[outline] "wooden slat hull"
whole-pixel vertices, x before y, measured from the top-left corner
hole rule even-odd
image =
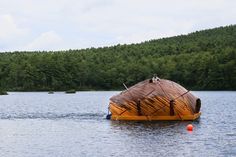
[[[122,116],[117,115],[113,115],[111,116],[111,120],[119,120],[136,121],[167,121],[184,120],[186,121],[191,120],[195,120],[199,118],[201,114],[201,112],[200,112],[198,113],[197,113],[193,115],[185,115],[181,116],[181,117],[176,115],[174,116],[134,116],[120,115]]]
[[[162,120],[160,121],[166,120],[170,121],[171,120],[194,120],[200,117],[201,114],[200,109],[200,99],[196,97],[190,92],[178,84],[171,81],[167,80],[160,79],[158,82],[154,83],[146,80],[135,85],[117,95],[110,98],[109,109],[111,113],[111,120],[143,120],[147,121]]]

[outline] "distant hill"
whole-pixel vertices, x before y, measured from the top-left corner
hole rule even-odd
[[[13,90],[65,90],[69,89],[84,90],[96,89],[103,90],[122,89],[122,82],[129,86],[147,78],[151,78],[153,74],[157,74],[161,78],[169,79],[175,81],[188,88],[194,90],[236,90],[236,25],[229,26],[194,32],[187,35],[183,35],[155,40],[152,40],[137,44],[125,45],[118,45],[109,47],[62,51],[58,52],[22,52],[0,53],[0,84],[2,89]]]

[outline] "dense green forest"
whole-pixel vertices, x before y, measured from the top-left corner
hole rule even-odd
[[[195,32],[187,35],[183,35],[155,40],[152,40],[137,44],[125,45],[118,45],[109,47],[62,51],[44,52],[45,51],[35,52],[5,52],[0,53],[0,84],[2,89],[19,91],[54,90],[66,90],[70,89],[83,90],[104,90],[123,89],[123,83],[130,86],[142,80],[152,77],[153,74],[157,74],[161,78],[169,79],[179,83],[187,88],[194,90],[236,90],[236,25],[229,26]]]

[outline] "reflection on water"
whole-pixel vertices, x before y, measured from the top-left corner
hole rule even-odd
[[[28,93],[21,92],[17,93],[11,93],[7,96],[0,96],[0,157],[13,157],[32,157],[45,156],[55,157],[66,156],[68,157],[81,156],[144,156],[236,156],[236,98],[236,92],[195,92],[193,93],[202,99],[202,116],[196,121],[122,121],[111,121],[105,119],[109,98],[118,92],[77,92],[76,94],[68,95],[60,92],[50,95],[45,92],[32,92]],[[194,128],[192,132],[187,132],[186,127],[189,123],[193,124]]]
[[[111,127],[115,128],[113,129],[118,129],[126,131],[128,131],[133,132],[131,131],[138,132],[146,132],[146,131],[150,132],[154,132],[156,133],[160,131],[165,131],[169,129],[177,129],[181,128],[187,124],[188,124],[188,122],[172,121],[161,122],[155,121],[111,121]]]

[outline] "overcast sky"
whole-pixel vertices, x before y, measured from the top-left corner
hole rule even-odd
[[[136,43],[148,40],[188,33],[198,30],[228,25],[232,24],[236,24],[236,0],[82,0],[0,0],[0,51],[31,50],[55,50],[76,49],[107,46],[111,45],[128,43]]]

